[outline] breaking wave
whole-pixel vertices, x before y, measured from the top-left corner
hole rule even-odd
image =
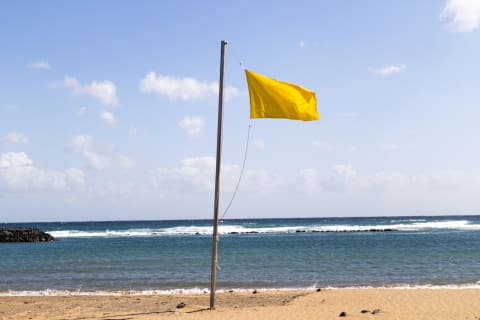
[[[423,220],[403,220],[404,223],[398,220],[393,223],[389,223],[374,225],[359,225],[339,224],[335,225],[325,224],[300,225],[284,226],[261,226],[249,224],[221,224],[218,232],[222,235],[247,234],[272,234],[287,233],[310,232],[371,232],[394,231],[410,231],[414,232],[418,231],[445,230],[465,230],[467,231],[480,230],[480,224],[473,224],[466,220],[427,221]],[[211,235],[212,231],[212,226],[181,226],[166,228],[135,228],[123,230],[105,230],[101,231],[69,230],[58,230],[46,231],[56,238],[114,237],[147,237],[164,236],[187,235]]]
[[[19,291],[11,290],[0,292],[0,296],[29,296],[33,297],[40,296],[131,296],[154,295],[172,295],[209,294],[209,288],[201,288],[195,287],[193,288],[163,289],[153,290],[118,290],[114,291],[106,290],[91,291],[47,289],[45,290],[29,290]],[[445,289],[480,289],[480,282],[475,283],[451,284],[425,284],[421,285],[401,284],[374,286],[352,286],[342,287],[328,286],[323,289],[329,290],[345,290],[368,289],[387,289],[411,290],[418,289],[422,290]],[[268,288],[255,288],[256,292],[294,291],[297,290],[316,290],[317,286],[309,286],[307,287],[290,287]],[[233,288],[231,289],[218,289],[217,293],[235,292],[240,293],[251,292],[253,288]]]

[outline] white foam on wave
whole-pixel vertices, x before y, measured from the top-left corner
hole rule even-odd
[[[346,289],[388,289],[431,289],[480,289],[480,281],[475,283],[455,284],[426,284],[420,285],[404,284],[400,284],[380,286],[358,286],[338,287],[328,286],[324,288],[327,289],[337,290]]]
[[[34,291],[35,290],[14,291],[12,290],[0,292],[0,296],[29,296],[33,297],[40,296],[131,296],[154,295],[185,295],[208,294],[209,288],[196,288],[146,290],[124,290],[110,291],[106,290],[92,291],[68,290],[62,290],[50,289]],[[403,284],[399,284],[379,286],[354,286],[340,287],[330,286],[322,287],[322,289],[335,290],[343,290],[347,289],[351,290],[364,289],[440,289],[480,289],[480,281],[475,283],[455,284],[427,284],[421,285]],[[287,291],[304,290],[315,290],[319,287],[315,285],[306,287],[289,287],[267,288],[239,288],[223,289],[217,290],[217,293],[235,292],[240,293],[250,292],[254,289],[258,292]]]
[[[404,222],[423,222],[428,220],[424,219],[393,219],[395,220],[390,220],[391,223]]]
[[[370,225],[350,225],[346,224],[330,225],[310,225],[282,226],[256,227],[251,225],[233,224],[223,224],[219,226],[219,234],[223,235],[230,234],[236,234],[257,233],[261,234],[282,233],[311,232],[365,232],[375,230],[379,230],[392,229],[400,231],[425,231],[437,229],[452,230],[468,230],[466,231],[480,230],[480,224],[472,224],[467,220],[455,220],[433,221],[418,220],[418,221],[405,220],[406,223],[398,223]],[[70,230],[46,231],[56,238],[100,237],[147,237],[167,235],[212,235],[212,226],[196,226],[180,226],[168,228],[142,228],[122,230],[89,231],[75,230]]]
[[[190,288],[188,289],[176,289],[154,290],[121,290],[113,291],[104,290],[92,291],[70,290],[59,290],[55,289],[37,290],[29,290],[17,291],[11,290],[3,292],[0,292],[0,296],[115,296],[138,295],[160,295],[183,294],[201,294],[207,292],[209,292],[207,288],[202,289],[200,288]]]
[[[127,230],[116,230],[94,231],[70,230],[65,230],[47,231],[48,233],[57,238],[67,238],[90,237],[140,237],[151,236],[161,232],[161,230],[149,229],[129,229]]]

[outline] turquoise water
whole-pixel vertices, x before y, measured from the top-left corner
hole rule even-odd
[[[239,288],[292,288],[318,286],[324,287],[367,286],[480,285],[480,216],[447,216],[441,217],[324,218],[312,219],[268,219],[224,220],[220,228],[218,287],[222,289]],[[47,243],[0,243],[0,292],[52,292],[64,290],[82,292],[131,290],[163,290],[180,289],[187,290],[208,288],[210,279],[211,235],[211,221],[201,220],[176,221],[81,222],[59,223],[0,224],[0,226],[36,226],[57,237],[58,241]],[[394,229],[390,232],[368,232],[372,230]]]

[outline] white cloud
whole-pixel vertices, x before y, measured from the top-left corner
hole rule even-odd
[[[114,126],[116,123],[116,119],[113,113],[109,112],[105,110],[102,110],[99,114],[100,119],[110,126]]]
[[[211,191],[213,189],[215,164],[215,158],[211,157],[196,157],[192,158],[187,158],[181,161],[180,165],[176,168],[158,168],[157,171],[156,182],[160,185],[170,185],[182,189],[186,188],[190,189],[192,187],[197,190]]]
[[[6,144],[28,144],[30,143],[30,139],[27,136],[20,132],[10,132],[4,137],[0,139],[0,142]]]
[[[35,61],[30,63],[29,63],[25,66],[30,69],[42,69],[46,70],[50,69],[50,66],[48,62],[44,61]]]
[[[271,190],[276,187],[280,186],[280,178],[279,176],[268,171],[263,169],[252,169],[244,171],[244,176],[241,181],[241,185],[243,188],[244,192],[255,192],[259,194],[269,195]],[[236,185],[237,181],[240,167],[233,167],[237,170],[234,171],[235,176],[232,175]],[[231,181],[230,186],[233,187],[233,183]]]
[[[108,80],[102,81],[93,81],[89,84],[81,85],[77,79],[70,77],[65,77],[62,83],[52,83],[51,86],[56,87],[62,87],[70,89],[73,95],[89,96],[97,99],[103,104],[109,106],[114,106],[118,104],[118,99],[116,95],[116,86],[113,82]]]
[[[162,75],[157,76],[155,72],[150,72],[141,80],[139,88],[142,93],[156,93],[167,98],[172,101],[180,100],[185,101],[197,100],[209,97],[214,97],[218,96],[218,82],[214,81],[203,81],[188,77],[184,78],[179,78]],[[224,88],[225,99],[228,100],[240,94],[240,91],[234,87],[228,86]]]
[[[297,45],[298,47],[303,48],[305,47],[305,42],[302,40],[298,42]]]
[[[349,190],[353,188],[358,179],[357,173],[351,165],[343,165],[342,164],[334,166],[333,174],[328,177],[322,181],[322,187],[328,191],[338,191]]]
[[[93,138],[90,136],[78,135],[73,137],[69,145],[69,149],[70,149],[74,152],[82,154],[86,158],[90,165],[92,167],[97,170],[102,170],[106,168],[110,165],[110,159],[106,155],[102,154],[95,149],[93,145]]]
[[[33,163],[29,158],[26,153],[22,152],[14,153],[16,152],[7,152],[9,153],[5,153],[1,154],[0,159],[0,169],[9,169],[7,168],[18,166],[18,167],[27,166],[31,166]]]
[[[83,171],[78,169],[72,168],[61,171],[49,170],[41,169],[34,166],[33,162],[25,152],[9,152],[0,155],[0,185],[9,190],[38,190],[43,191],[47,190],[62,191],[66,191],[85,185],[85,179]]]
[[[131,168],[137,165],[136,164],[136,163],[127,157],[128,156],[123,155],[119,157],[121,158],[120,159],[119,164],[122,168]]]
[[[407,67],[405,64],[401,64],[397,65],[392,65],[378,68],[374,70],[374,72],[383,76],[387,76],[398,73],[401,73],[405,71]]]
[[[179,126],[184,129],[190,137],[199,137],[205,125],[205,122],[203,118],[199,116],[195,116],[189,117],[187,116],[178,123]]]
[[[476,29],[480,26],[480,1],[476,0],[447,0],[444,8],[441,14],[441,18],[448,19],[450,20],[448,26],[451,30],[461,32],[468,32],[472,31]]]
[[[180,165],[174,168],[158,168],[156,174],[153,178],[154,184],[157,188],[170,192],[180,191],[181,192],[211,192],[214,188],[214,177],[216,161],[214,157],[198,157],[186,158],[181,161]],[[245,170],[241,185],[244,191],[249,191],[266,192],[278,184],[278,177],[264,170],[258,169],[256,170]],[[231,192],[234,188],[238,180],[240,172],[240,166],[235,164],[229,164],[223,163],[221,169],[221,177],[222,191],[227,192]]]
[[[420,194],[429,194],[433,192],[437,193],[443,190],[456,190],[462,188],[474,188],[480,185],[480,176],[473,174],[469,174],[457,171],[444,171],[427,173],[409,174],[394,172],[388,172],[380,171],[369,174],[360,174],[350,165],[339,164],[333,167],[331,171],[321,173],[318,169],[309,168],[301,170],[295,176],[294,183],[296,190],[302,192],[315,193],[326,192],[347,193],[359,193],[368,192],[373,194],[391,192],[412,192]]]
[[[304,192],[311,193],[317,191],[319,188],[319,184],[320,180],[319,177],[318,172],[316,169],[310,168],[300,170],[296,175],[295,178],[296,183],[295,184],[297,188],[300,192]]]

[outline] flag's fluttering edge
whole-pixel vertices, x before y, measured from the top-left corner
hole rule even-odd
[[[314,92],[297,85],[272,79],[253,72],[249,70],[245,70],[246,74],[250,99],[250,118],[283,118],[287,119],[308,121],[315,120],[319,120],[319,117],[316,106],[316,97]]]

